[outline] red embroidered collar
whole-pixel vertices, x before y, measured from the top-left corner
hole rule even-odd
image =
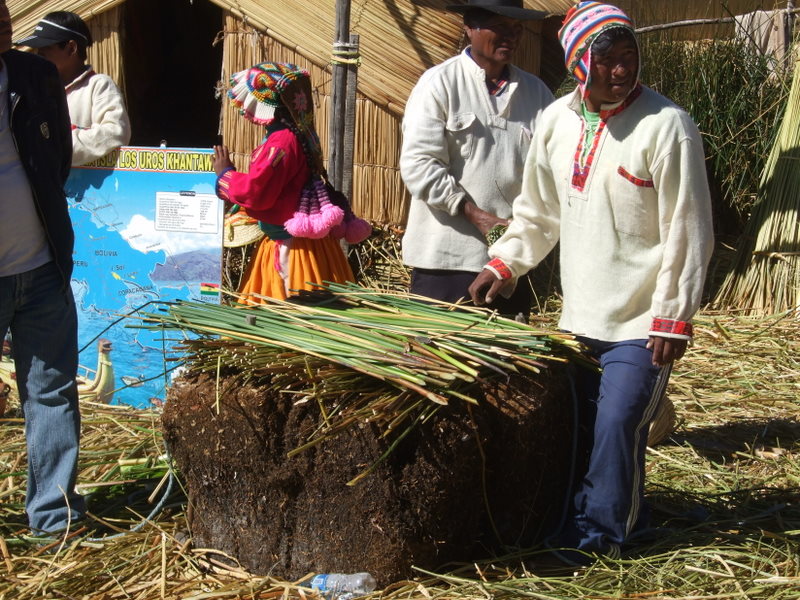
[[[606,125],[607,120],[621,112],[636,100],[642,92],[642,88],[641,84],[637,84],[624,101],[614,108],[600,112],[600,122],[592,140],[591,148],[586,158],[586,162],[582,166],[580,160],[583,153],[584,138],[586,123],[581,119],[581,129],[578,144],[573,160],[572,187],[579,191],[583,191],[590,171],[592,166],[598,145]]]

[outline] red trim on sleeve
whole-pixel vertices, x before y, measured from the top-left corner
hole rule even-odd
[[[672,334],[693,337],[693,327],[690,322],[686,322],[660,318],[654,318],[651,327],[651,332],[655,334],[663,333],[666,334]]]
[[[502,280],[512,279],[513,275],[509,268],[502,260],[498,258],[494,258],[487,265],[491,267],[498,273]]]

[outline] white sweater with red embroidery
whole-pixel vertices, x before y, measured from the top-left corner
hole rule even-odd
[[[560,241],[560,261],[563,302],[560,328],[606,342],[646,338],[650,335],[684,338],[692,336],[689,322],[699,307],[707,268],[713,248],[711,208],[702,143],[698,129],[686,112],[644,85],[621,104],[601,107],[601,124],[584,164],[576,162],[582,153],[583,128],[578,91],[557,100],[545,110],[538,125],[525,165],[522,192],[513,205],[513,220],[505,235],[488,249],[497,270],[515,278],[535,267]]]

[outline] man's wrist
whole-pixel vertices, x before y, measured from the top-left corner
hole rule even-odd
[[[513,278],[513,274],[508,266],[499,258],[494,258],[482,268],[491,272],[499,279],[503,281],[508,280]]]
[[[649,334],[652,336],[686,340],[690,342],[693,338],[693,327],[691,323],[687,321],[683,321],[661,318],[653,318]]]

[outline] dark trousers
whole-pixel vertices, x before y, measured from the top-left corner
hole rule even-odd
[[[477,272],[445,270],[435,270],[414,268],[412,272],[410,290],[414,294],[456,304],[459,300],[471,302],[468,289],[477,276]],[[499,296],[486,307],[498,311],[499,314],[512,318],[521,313],[527,317],[530,313],[532,301],[532,289],[528,276],[519,277],[516,288],[512,296],[507,299]]]

